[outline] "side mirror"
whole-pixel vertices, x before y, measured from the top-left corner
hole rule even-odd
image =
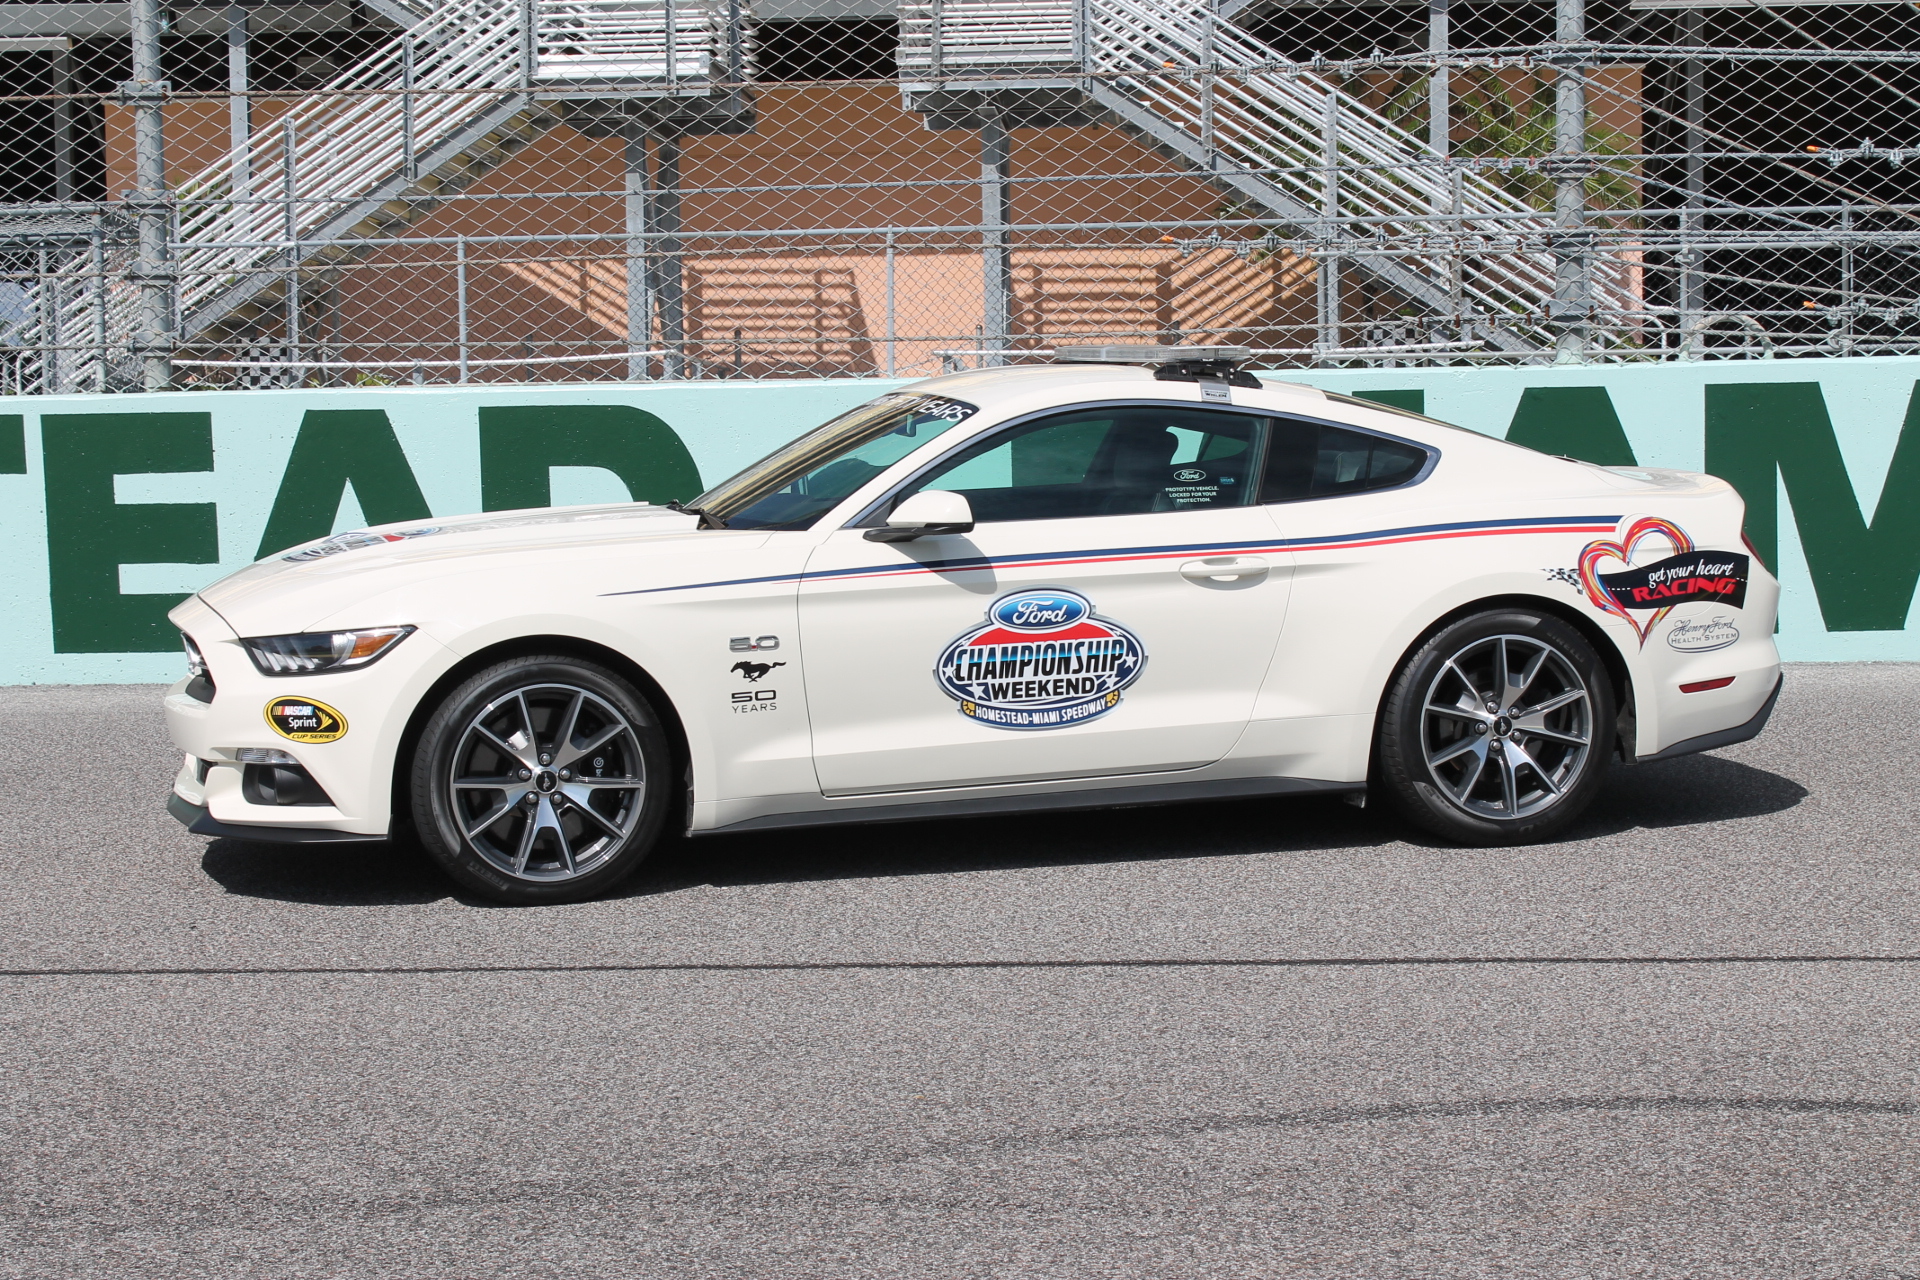
[[[868,529],[863,536],[868,540],[879,542],[903,542],[930,535],[967,533],[975,527],[969,503],[962,494],[950,491],[924,490],[905,499],[892,512],[884,526]]]

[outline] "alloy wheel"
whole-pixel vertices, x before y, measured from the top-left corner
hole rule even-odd
[[[1536,815],[1558,803],[1575,783],[1594,745],[1593,698],[1587,683],[1567,656],[1551,644],[1532,637],[1507,634],[1476,639],[1445,660],[1423,698],[1421,737],[1427,769],[1434,783],[1452,804],[1477,818],[1511,822]]]
[[[461,732],[446,780],[451,810],[466,846],[497,870],[521,880],[548,883],[572,880],[593,872],[622,848],[642,818],[647,782],[639,738],[629,719],[600,694],[568,684],[544,683],[525,686],[501,695],[475,714]]]

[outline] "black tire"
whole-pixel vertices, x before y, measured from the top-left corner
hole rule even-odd
[[[1544,840],[1576,819],[1596,797],[1614,752],[1616,707],[1612,679],[1594,647],[1575,627],[1548,613],[1505,607],[1472,615],[1443,627],[1406,658],[1388,689],[1378,726],[1373,790],[1406,820],[1450,841],[1473,845],[1513,845]]]
[[[475,893],[516,906],[582,901],[603,893],[634,872],[654,847],[673,798],[669,745],[656,714],[641,694],[613,671],[593,663],[565,656],[529,656],[507,660],[477,673],[444,697],[423,729],[411,764],[410,810],[421,845],[454,880]]]

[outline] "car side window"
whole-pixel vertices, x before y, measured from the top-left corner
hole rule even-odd
[[[1331,425],[1279,418],[1273,422],[1261,488],[1261,503],[1276,503],[1370,491],[1403,484],[1415,478],[1428,461],[1429,450],[1407,442]]]
[[[1253,467],[1267,420],[1249,415],[1172,408],[1122,407],[1077,411],[1046,417],[994,434],[960,451],[895,496],[894,504],[924,489],[956,491],[968,498],[976,522],[1036,520],[1242,506],[1254,500]]]

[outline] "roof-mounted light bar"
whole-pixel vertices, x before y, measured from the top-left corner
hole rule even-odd
[[[1056,345],[1053,350],[1057,361],[1072,363],[1102,363],[1156,366],[1180,363],[1239,364],[1251,359],[1251,349],[1239,346],[1175,346],[1152,344],[1109,344],[1094,346]]]
[[[1110,344],[1097,346],[1075,346],[1055,345],[1054,360],[1064,363],[1120,364],[1153,368],[1155,380],[1193,382],[1216,380],[1244,388],[1259,389],[1261,385],[1251,374],[1240,371],[1239,366],[1252,358],[1251,349],[1238,346],[1176,346],[1145,344]]]

